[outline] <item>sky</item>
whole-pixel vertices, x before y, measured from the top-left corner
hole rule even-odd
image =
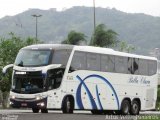
[[[47,10],[51,8],[57,8],[58,11],[73,7],[74,6],[86,6],[90,7],[93,6],[93,0],[0,0],[0,18],[1,18],[5,16],[12,16],[27,10],[31,8],[36,8],[40,9]],[[95,0],[96,7],[111,8],[115,8],[118,10],[129,13],[143,13],[154,16],[160,16],[160,0]]]

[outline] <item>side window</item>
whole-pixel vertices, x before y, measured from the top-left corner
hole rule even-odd
[[[77,70],[85,70],[86,68],[86,53],[82,52],[75,52],[73,56],[73,58],[71,64],[72,69]]]
[[[98,54],[91,53],[87,53],[87,69],[90,70],[100,71],[100,55]]]
[[[130,74],[134,74],[133,69],[132,63],[133,59],[132,58],[128,58],[128,72],[126,73]]]
[[[157,62],[155,61],[148,61],[148,69],[149,75],[152,75],[156,74],[157,70]]]
[[[127,66],[128,58],[127,57],[115,56],[115,72],[120,73],[127,73],[128,69],[127,71],[128,68]]]
[[[101,55],[101,71],[108,72],[114,72],[114,56],[110,55]]]
[[[139,59],[139,74],[142,75],[148,75],[148,61],[147,60]]]
[[[64,69],[62,68],[58,68],[60,69],[53,69],[49,70],[47,74],[48,74],[47,84],[48,90],[55,89],[59,88],[60,87],[64,72]]]
[[[139,65],[138,67],[139,62],[137,61],[140,61],[136,58],[128,58],[128,74],[137,74],[138,76],[139,72],[138,69]]]
[[[52,63],[57,64],[61,64],[66,65],[68,61],[71,51],[72,50],[55,50],[53,56],[53,58]]]
[[[139,74],[139,59],[137,58],[133,58],[132,63],[132,74]]]

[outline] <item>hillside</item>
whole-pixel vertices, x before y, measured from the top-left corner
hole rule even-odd
[[[14,16],[7,16],[1,19],[0,20],[0,36],[7,36],[8,32],[13,32],[22,37],[32,36],[33,38],[35,35],[35,18],[30,15],[36,14],[40,14],[43,16],[38,19],[38,38],[42,40],[47,43],[59,43],[66,38],[67,35],[70,30],[74,30],[85,33],[89,41],[91,35],[93,31],[93,8],[89,7],[72,7],[74,8],[67,9],[63,11],[56,11],[55,9],[45,10],[34,9],[30,9],[20,14],[18,14]],[[96,24],[103,23],[109,28],[113,29],[115,31],[119,34],[119,40],[124,40],[131,44],[135,45],[137,49],[137,53],[145,54],[149,53],[150,50],[157,47],[160,47],[160,17],[155,17],[143,14],[131,14],[122,12],[115,9],[101,8],[96,8]]]

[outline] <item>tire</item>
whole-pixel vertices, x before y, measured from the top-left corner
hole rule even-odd
[[[39,109],[37,108],[32,108],[33,113],[39,113]]]
[[[63,100],[63,104],[62,109],[63,113],[69,114],[73,113],[74,105],[74,101],[72,101],[71,97],[66,97],[64,101]]]
[[[41,113],[48,113],[48,109],[44,108],[45,109],[41,109]]]
[[[139,115],[140,108],[140,104],[136,101],[134,100],[132,103],[130,112],[132,116],[133,115]]]
[[[121,108],[121,114],[124,115],[128,115],[130,111],[130,102],[128,100],[124,100],[122,103]]]

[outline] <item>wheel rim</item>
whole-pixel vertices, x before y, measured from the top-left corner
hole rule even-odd
[[[69,98],[67,98],[67,112],[69,113],[71,108],[71,104],[69,100]]]
[[[125,100],[124,100],[122,104],[121,113],[124,115],[128,115],[130,110],[130,105],[129,101]]]
[[[127,114],[128,114],[129,108],[128,104],[126,104],[124,108],[124,113]]]
[[[138,111],[139,109],[137,104],[133,104],[132,107],[134,113],[138,113]]]

